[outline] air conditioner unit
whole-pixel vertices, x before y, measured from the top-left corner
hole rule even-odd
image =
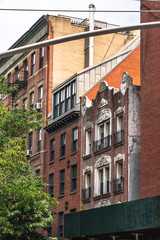
[[[2,100],[4,96],[3,94],[0,94],[0,100]]]
[[[27,151],[26,149],[26,156],[30,156],[32,153],[32,151],[28,149]]]
[[[42,104],[41,103],[37,103],[34,105],[34,109],[37,110],[41,110],[42,108]]]

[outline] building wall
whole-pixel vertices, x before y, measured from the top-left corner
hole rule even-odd
[[[52,226],[52,236],[58,236],[58,214],[59,212],[68,213],[73,210],[80,211],[80,181],[79,183],[80,175],[80,153],[81,145],[80,138],[81,132],[79,118],[68,122],[63,126],[57,127],[56,130],[47,132],[47,136],[46,141],[47,150],[45,164],[45,172],[44,170],[45,176],[44,181],[49,182],[49,174],[54,173],[54,197],[59,201],[60,205],[55,209],[53,209],[57,214],[55,217],[55,222]],[[75,165],[77,163],[77,187],[76,191],[71,192],[71,166]],[[65,186],[64,195],[61,196],[59,193],[59,179],[60,181],[59,171],[65,169]],[[72,129],[78,127],[78,148],[76,152],[72,152]],[[66,142],[65,155],[62,159],[60,156],[60,137],[62,133],[66,133]],[[55,138],[55,158],[53,162],[50,162],[50,141]],[[48,191],[48,189],[45,190]]]
[[[159,106],[159,98],[160,86],[159,82],[160,70],[159,63],[160,49],[159,45],[160,37],[160,31],[158,27],[153,29],[147,29],[141,31],[141,83],[142,81],[141,88],[141,196],[142,198],[159,195],[160,193],[160,182],[158,181],[160,173],[159,162],[159,157],[160,153],[159,142],[160,138],[159,131],[160,111]],[[157,11],[156,13],[141,13],[141,22],[146,22],[159,21],[160,15]],[[156,2],[151,2],[143,1],[141,4],[141,9],[146,10],[160,10],[160,3]]]
[[[92,103],[84,97],[81,104],[81,129],[82,133],[81,138],[82,147],[81,174],[82,177],[81,182],[81,208],[86,209],[98,207],[138,199],[140,196],[140,96],[139,98],[140,88],[132,84],[132,80],[127,73],[122,74],[121,87],[121,91],[117,91],[113,88],[105,86],[105,82],[102,82],[95,98]],[[98,194],[100,195],[95,197],[98,179],[96,173],[97,164],[98,160],[101,164],[106,161],[103,159],[109,159],[107,165],[106,163],[99,168],[110,165],[110,191],[106,194]],[[104,123],[110,119],[110,127],[111,143],[109,147],[103,147],[98,151],[94,152],[94,146],[97,132],[96,123],[98,118],[102,118],[100,124]],[[114,191],[114,180],[117,179],[117,167],[119,162],[123,162],[123,172],[124,184],[121,191]],[[115,144],[114,137],[115,133],[118,132],[118,118],[123,116],[123,122],[124,138],[117,144]],[[85,180],[85,174],[91,172],[91,196],[87,199],[83,199],[83,192],[86,187]],[[91,153],[86,155],[86,135],[88,131],[91,131]],[[110,117],[105,119],[103,112],[110,110]]]

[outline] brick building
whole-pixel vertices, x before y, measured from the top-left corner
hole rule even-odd
[[[159,129],[160,114],[159,103],[159,92],[160,88],[159,81],[160,72],[159,61],[160,49],[159,45],[160,37],[160,29],[153,28],[155,29],[147,29],[141,31],[141,83],[142,87],[141,96],[141,140],[142,144],[141,159],[141,166],[142,164],[141,173],[141,198],[155,196],[160,194],[160,182],[158,181],[160,173],[159,162],[159,157],[160,153],[159,142],[160,138]],[[146,22],[159,21],[160,13],[157,12],[153,14],[147,12],[145,13],[141,13],[141,22]],[[151,2],[143,1],[141,4],[141,10],[159,10],[160,6],[160,2]]]
[[[111,48],[108,51],[108,46],[114,35],[99,36],[95,38],[94,57],[94,65],[88,68],[88,51],[88,40],[79,40],[69,43],[47,47],[5,58],[0,60],[0,74],[5,76],[5,80],[9,86],[19,86],[18,90],[15,94],[1,97],[4,101],[6,107],[18,106],[21,109],[24,103],[24,111],[28,108],[34,108],[38,111],[41,111],[44,119],[52,117],[44,131],[45,123],[40,131],[35,131],[26,136],[27,140],[27,154],[30,159],[33,169],[37,175],[45,175],[44,180],[50,184],[47,190],[53,197],[53,195],[60,201],[61,205],[57,210],[58,214],[56,218],[55,229],[49,226],[48,235],[59,236],[63,235],[63,212],[75,211],[80,209],[80,186],[78,180],[80,177],[80,154],[81,144],[80,140],[81,132],[79,120],[80,109],[79,98],[83,93],[87,91],[107,73],[111,70],[131,53],[134,45],[134,34],[122,33],[118,33],[114,37]],[[77,19],[67,17],[46,15],[40,18],[10,49],[52,38],[60,37],[64,35],[71,34],[88,30],[87,20]],[[56,106],[54,97],[59,91],[64,93],[70,105],[65,105],[65,112],[63,108],[64,94],[58,101]],[[59,102],[61,105],[60,109],[63,116],[54,115],[53,109],[57,107]],[[95,28],[102,27],[106,27],[107,23],[97,22]],[[131,39],[133,41],[131,45],[129,43]],[[114,54],[120,51],[118,54]]]
[[[108,86],[106,82],[102,81],[96,96],[91,104],[85,95],[83,98],[81,108],[82,113],[81,120],[81,142],[87,144],[82,144],[81,178],[82,184],[81,186],[82,190],[82,203],[83,208],[87,209],[110,205],[137,199],[140,198],[140,87],[133,85],[132,80],[127,73],[123,73],[121,83],[121,92],[119,89]]]

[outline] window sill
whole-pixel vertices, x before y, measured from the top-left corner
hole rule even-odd
[[[124,139],[123,141],[116,143],[112,144],[115,146],[113,147],[118,147],[124,144]]]
[[[91,198],[86,199],[82,200],[83,203],[87,203],[91,202]]]
[[[111,150],[111,146],[104,148],[95,152],[94,151],[94,155],[97,155],[106,151],[107,151]]]
[[[54,161],[50,161],[49,164],[50,165],[54,163]]]
[[[71,155],[73,155],[77,153],[77,149],[76,151],[72,152]]]
[[[70,192],[70,195],[76,194],[77,192],[77,190],[76,190],[72,192]]]
[[[84,160],[88,159],[92,157],[92,154],[89,154],[82,157],[83,161]]]
[[[122,189],[120,190],[114,191],[115,196],[116,195],[121,194],[124,192],[124,189]]]
[[[100,195],[96,196],[92,199],[97,200],[104,198],[112,196],[111,195],[110,191],[109,193],[107,193]]]
[[[58,159],[61,160],[65,159],[65,155],[61,157]]]
[[[63,198],[64,196],[64,194],[60,195],[59,194],[58,198]]]

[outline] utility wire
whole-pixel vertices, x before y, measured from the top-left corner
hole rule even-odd
[[[14,8],[16,9],[4,8],[0,8],[0,11],[13,11],[30,12],[85,12],[83,13],[88,12],[86,13],[91,12],[99,12],[116,13],[132,13],[149,12],[160,12],[160,10],[75,10],[67,9],[69,10],[55,9],[57,10],[51,9],[53,10],[49,9],[44,9],[46,10],[42,9],[18,9]]]

